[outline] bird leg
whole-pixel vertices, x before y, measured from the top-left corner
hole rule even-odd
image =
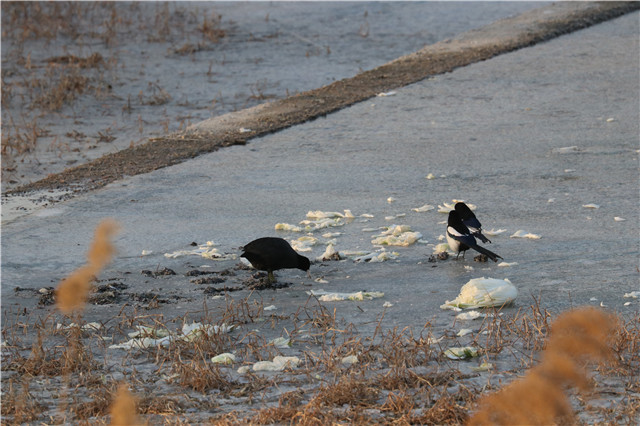
[[[276,281],[275,277],[273,273],[273,271],[268,271],[268,283],[271,284],[275,283]]]

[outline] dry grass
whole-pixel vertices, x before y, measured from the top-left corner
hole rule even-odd
[[[65,104],[73,102],[77,97],[89,89],[89,77],[81,74],[77,67],[65,67],[60,71],[57,70],[58,67],[52,67],[48,77],[44,79],[37,79],[33,80],[31,87],[37,94],[31,106],[48,111],[59,111]]]
[[[198,392],[205,392],[214,389],[220,390],[224,392],[228,391],[236,387],[234,382],[230,381],[218,366],[206,362],[206,360],[192,360],[189,362],[177,362],[173,364],[172,371],[178,375],[177,382],[182,386],[188,387]]]
[[[444,390],[437,398],[434,404],[424,410],[421,414],[408,416],[408,424],[461,424],[466,422],[468,418],[469,407],[476,397],[476,395],[467,389],[463,388],[454,395]]]
[[[59,123],[66,122],[66,129],[78,124],[78,106],[87,106],[77,101],[92,97],[100,102],[103,114],[116,115],[122,104],[115,106],[114,98],[135,98],[137,90],[127,94],[112,93],[113,88],[120,86],[123,78],[131,78],[124,65],[119,62],[118,48],[137,36],[147,34],[147,41],[168,43],[169,50],[175,50],[174,46],[192,38],[198,39],[195,44],[188,42],[183,53],[189,54],[199,50],[209,49],[227,35],[219,15],[214,13],[203,15],[191,6],[160,4],[153,10],[135,3],[58,1],[54,2],[11,2],[2,2],[2,37],[3,41],[2,94],[3,117],[2,130],[3,171],[7,173],[18,171],[15,177],[19,177],[22,171],[19,157],[27,155],[31,158],[45,135],[52,134],[53,142],[52,147],[68,147],[62,134],[56,134]],[[162,107],[173,100],[169,92],[152,82],[139,107]],[[91,149],[91,139],[75,142],[81,146],[74,149]],[[84,56],[66,52],[87,51],[91,52]],[[61,52],[65,52],[52,57],[50,51]],[[32,162],[41,165],[39,158],[33,158]],[[17,121],[25,124],[14,124],[11,115]],[[133,107],[129,102],[127,106],[129,113]]]
[[[80,25],[89,8],[88,4],[84,4],[80,2],[55,2],[51,3],[33,2],[21,2],[15,1],[4,4],[2,9],[3,15],[3,36],[7,33],[18,38],[20,42],[30,39],[37,39],[42,38],[50,40],[60,36],[75,38],[81,33]]]
[[[96,52],[85,58],[72,55],[66,55],[47,58],[46,63],[53,64],[73,65],[81,68],[97,68],[105,62],[103,56],[99,53]]]
[[[16,158],[35,151],[38,141],[38,139],[48,134],[47,130],[39,126],[36,119],[20,124],[15,124],[13,118],[9,117],[9,126],[3,126],[1,148],[4,163],[7,163],[7,156],[12,161]]]
[[[220,424],[227,424],[232,417],[235,423],[262,424],[285,423],[310,424],[345,423],[360,424],[383,423],[406,424],[459,424],[467,422],[471,411],[481,391],[463,384],[467,377],[452,369],[420,373],[414,372],[413,367],[428,364],[442,367],[441,359],[426,343],[422,333],[415,338],[408,330],[395,328],[387,331],[377,330],[379,337],[378,343],[363,344],[361,339],[350,336],[344,343],[324,352],[324,356],[312,357],[313,371],[324,371],[336,377],[336,382],[316,386],[312,392],[288,392],[279,399],[277,406],[258,410],[250,416],[236,412],[215,419]],[[535,386],[547,386],[549,382],[539,383],[539,378],[559,380],[561,390],[567,384],[587,385],[579,356],[572,356],[573,364],[564,360],[580,345],[587,357],[601,359],[608,351],[605,341],[606,329],[613,326],[609,316],[590,310],[575,317],[571,313],[560,316],[551,330],[551,314],[536,301],[528,310],[519,310],[511,317],[493,317],[484,325],[488,332],[487,342],[494,350],[493,356],[513,355],[516,359],[524,355],[530,360],[545,344],[553,349],[543,353],[543,365],[552,365],[534,377]],[[637,347],[638,338],[627,324],[618,329],[616,336],[618,350],[629,356],[626,351]],[[366,354],[367,364],[354,366],[345,371],[334,359],[348,353],[353,348],[361,355]],[[562,390],[558,393],[548,392],[548,398],[537,402],[551,411],[567,407],[557,403],[559,396],[566,398]],[[625,415],[608,413],[608,418],[631,419],[640,404],[631,400],[624,403]],[[386,365],[392,366],[387,372],[369,377],[370,373]],[[509,421],[531,423],[532,419],[528,417]],[[582,320],[595,317],[596,326]],[[324,324],[310,319],[306,324]],[[320,311],[322,319],[328,315]],[[553,417],[555,422],[562,417]]]
[[[320,407],[325,406],[340,406],[344,405],[369,407],[377,405],[380,389],[374,386],[368,381],[357,377],[349,376],[343,376],[337,383],[325,386],[321,386],[309,404]]]
[[[181,402],[173,398],[160,395],[149,395],[138,402],[138,409],[141,415],[142,414],[173,415],[180,414],[184,411]]]
[[[22,375],[34,377],[39,376],[53,377],[75,373],[91,373],[97,366],[92,354],[82,342],[80,328],[71,328],[66,336],[65,344],[52,347],[45,347],[42,331],[37,331],[37,338],[32,347],[30,354],[26,357],[22,356],[18,351],[12,352],[3,366],[3,370],[15,371]]]
[[[612,338],[611,348],[615,356],[617,363],[604,366],[610,368],[603,371],[608,372],[612,367],[614,372],[624,375],[640,377],[640,312],[633,317],[625,320],[621,319]]]
[[[198,27],[198,31],[202,34],[202,38],[209,42],[216,43],[227,34],[221,27],[221,15],[216,14],[212,14],[208,19],[205,15],[203,18],[202,24]]]
[[[46,410],[46,406],[38,402],[38,398],[31,394],[29,387],[29,380],[26,378],[19,384],[11,380],[3,386],[2,404],[0,404],[1,412],[2,416],[6,418],[8,417],[12,418],[14,424],[20,424],[26,422],[31,422],[37,420],[42,412]]]
[[[62,407],[65,415],[72,415],[76,420],[86,421],[92,418],[97,418],[109,415],[114,399],[116,393],[115,384],[108,385],[100,384],[91,388],[90,394],[84,393],[77,391],[69,398],[71,402]]]
[[[138,95],[139,104],[144,105],[159,106],[168,103],[172,98],[170,94],[156,83],[149,83],[148,88],[151,93],[149,96],[145,96],[141,90]]]

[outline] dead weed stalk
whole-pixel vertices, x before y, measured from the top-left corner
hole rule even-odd
[[[176,361],[172,366],[172,372],[178,375],[177,381],[182,386],[190,388],[198,392],[204,393],[210,390],[215,389],[225,392],[229,391],[235,387],[235,383],[227,378],[227,376],[222,372],[218,366],[212,364],[206,360],[194,360],[187,362]]]
[[[3,387],[2,405],[0,403],[1,413],[4,418],[11,417],[13,424],[20,424],[37,420],[42,412],[46,411],[46,406],[40,403],[36,397],[29,392],[29,379],[25,377],[21,381],[19,386],[13,378],[8,381]]]

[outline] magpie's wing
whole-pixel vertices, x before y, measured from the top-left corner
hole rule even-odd
[[[491,243],[491,239],[490,241],[486,236],[482,234],[481,230],[477,230],[479,231],[473,232],[473,236],[479,239],[484,243]]]
[[[460,234],[456,232],[449,232],[450,237],[464,245],[471,247],[475,246],[476,244],[475,238],[472,235],[468,234]]]
[[[467,218],[463,220],[463,224],[469,229],[473,236],[479,239],[484,243],[491,242],[487,237],[482,234],[481,225],[475,216]]]
[[[470,229],[472,228],[477,229],[481,229],[481,224],[475,216],[472,216],[467,218],[463,219],[463,223]]]

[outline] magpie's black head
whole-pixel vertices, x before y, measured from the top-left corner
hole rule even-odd
[[[303,271],[308,271],[310,268],[310,262],[308,258],[304,256],[300,255],[298,255],[298,269],[305,270]]]
[[[468,228],[463,223],[459,213],[455,210],[449,211],[448,222],[448,226],[453,228],[461,234],[469,234],[470,232]]]
[[[458,223],[462,223],[459,213],[455,210],[453,210],[449,212],[448,221],[448,225],[451,226],[452,226]]]
[[[454,207],[456,212],[461,216],[459,217],[463,220],[466,219],[470,217],[475,217],[475,216],[471,210],[466,204],[462,202],[457,202]]]

